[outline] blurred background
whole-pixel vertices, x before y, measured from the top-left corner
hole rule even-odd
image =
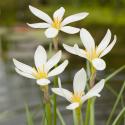
[[[17,125],[26,125],[25,104],[29,105],[30,109],[33,113],[34,120],[36,124],[34,125],[40,125],[41,121],[41,108],[40,104],[42,99],[39,89],[36,85],[34,80],[31,80],[18,75],[14,70],[14,66],[12,60],[13,57],[29,65],[34,66],[33,57],[36,47],[40,44],[44,46],[48,50],[51,39],[48,40],[44,35],[43,30],[39,29],[33,29],[29,28],[26,24],[28,22],[30,23],[41,22],[41,20],[34,16],[29,10],[28,6],[31,5],[47,13],[52,16],[53,12],[61,6],[65,7],[66,11],[65,16],[85,11],[91,13],[88,17],[81,21],[71,24],[72,26],[81,27],[88,29],[95,39],[97,45],[99,43],[105,34],[108,28],[110,29],[113,35],[116,34],[118,38],[116,45],[110,53],[104,57],[107,63],[107,67],[105,71],[101,72],[98,72],[97,76],[98,80],[105,77],[114,71],[121,66],[125,64],[125,0],[4,0],[0,2],[0,125]],[[96,106],[96,125],[104,125],[107,118],[110,112],[114,102],[116,99],[106,87],[102,93],[102,97],[97,99]],[[67,88],[72,89],[72,80],[75,72],[83,66],[85,67],[85,60],[79,57],[70,54],[63,50],[64,53],[63,58],[69,58],[70,64],[65,71],[61,76],[63,82],[63,86]],[[70,125],[72,121],[68,119],[72,119],[72,112],[65,110],[65,106],[68,104],[62,98],[58,98],[58,102],[59,108],[65,119],[68,125]],[[61,42],[63,42],[70,45],[74,45],[74,43],[78,43],[83,48],[78,34],[74,35],[68,35],[64,33],[60,33],[61,38]],[[108,83],[118,92],[122,84],[125,77],[125,71],[121,72]],[[64,49],[60,43],[60,49]],[[85,105],[84,103],[83,113],[84,111]],[[118,113],[120,105],[116,113]]]

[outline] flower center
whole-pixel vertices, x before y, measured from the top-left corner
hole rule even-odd
[[[80,93],[76,93],[72,96],[71,100],[72,102],[76,102],[81,103],[82,102],[81,97],[82,97],[84,93],[82,92]]]
[[[34,71],[33,76],[37,79],[47,78],[47,74],[44,70],[44,64],[41,70],[41,68],[36,68],[38,69],[34,68],[33,67]]]
[[[90,53],[88,52],[86,53],[88,60],[92,61],[93,59],[98,58],[100,54],[96,52],[96,49],[95,49]]]
[[[53,27],[59,30],[61,27],[61,20],[58,19],[58,17],[56,18],[54,18],[54,20],[52,24],[52,28]]]

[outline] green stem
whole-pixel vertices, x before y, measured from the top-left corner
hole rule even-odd
[[[52,125],[51,110],[51,108],[50,103],[46,103],[45,106],[45,113],[47,121],[47,125]]]
[[[90,99],[91,102],[90,103],[90,125],[95,125],[95,113],[94,109],[95,103],[95,98]]]
[[[49,90],[48,86],[43,86],[45,87],[40,87],[41,91],[43,91],[44,107],[45,113],[45,114],[47,122],[47,125],[52,125],[52,117],[51,113],[52,115],[51,111],[51,107],[49,94],[48,90]]]
[[[54,125],[58,124],[57,123],[57,114],[56,110],[57,106],[56,94],[54,94],[53,101],[54,99],[53,103],[54,101],[54,121],[53,119]],[[54,78],[54,87],[57,87],[58,83],[58,77],[56,75]]]
[[[87,103],[86,114],[85,121],[85,125],[88,125],[89,123],[90,111],[90,105],[91,103],[90,98]]]
[[[54,94],[54,99],[53,97],[54,103],[54,121],[53,119],[54,125],[58,124],[57,123],[57,115],[56,111],[57,103],[56,98],[56,94]],[[53,40],[53,43],[55,51],[58,51],[58,45],[59,39],[57,35]],[[58,83],[58,77],[56,75],[54,78],[54,87],[57,87]]]
[[[59,37],[57,36],[53,39],[53,43],[55,51],[58,51],[58,49]]]
[[[74,116],[74,125],[83,125],[83,121],[82,116],[81,107],[79,107],[75,109],[73,114]]]

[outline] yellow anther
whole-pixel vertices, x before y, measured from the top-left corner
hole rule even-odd
[[[37,79],[47,78],[47,74],[44,70],[44,64],[41,71],[41,69],[40,68],[37,68],[37,71],[34,67],[33,70],[34,68],[33,76]]]
[[[61,27],[61,20],[58,19],[58,17],[56,18],[54,18],[54,20],[52,24],[52,28],[53,27],[57,29],[60,29]]]
[[[84,94],[84,92],[79,92],[81,93],[78,92],[74,92],[76,93],[72,96],[71,100],[72,102],[76,102],[81,103],[81,98]]]

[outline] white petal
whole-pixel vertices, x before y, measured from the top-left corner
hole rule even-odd
[[[63,44],[64,49],[70,53],[73,54],[77,55],[76,54],[76,49],[75,51],[74,47],[69,46],[65,44]]]
[[[63,72],[68,64],[68,60],[65,60],[65,61],[54,69],[48,73],[48,77],[54,76],[59,74]]]
[[[70,53],[75,55],[79,55],[78,56],[86,58],[86,52],[78,47],[78,45],[76,44],[72,47],[65,44],[63,44],[64,49]]]
[[[39,79],[38,81],[37,79],[37,84],[41,86],[44,86],[50,84],[50,80],[46,79]]]
[[[56,94],[65,98],[69,101],[70,101],[72,97],[72,93],[69,91],[65,89],[61,88],[52,88],[52,91]]]
[[[92,53],[92,52],[95,48],[95,43],[93,38],[89,32],[85,29],[82,28],[80,31],[80,37],[84,46],[85,46],[86,50],[90,53]]]
[[[33,28],[49,28],[50,26],[50,24],[46,23],[35,23],[31,24],[27,23],[27,25]]]
[[[77,72],[74,77],[73,84],[74,93],[84,93],[85,85],[86,87],[87,78],[85,70],[83,68]]]
[[[50,27],[51,28],[48,28],[45,32],[46,37],[49,38],[53,38],[57,36],[58,34],[58,30],[54,28]]]
[[[62,24],[63,26],[73,22],[81,20],[85,18],[88,14],[89,13],[84,12],[82,13],[80,13],[69,16],[62,21]]]
[[[59,9],[54,12],[53,17],[55,19],[62,20],[63,16],[65,12],[65,9],[62,7],[59,8]]]
[[[79,32],[80,30],[81,29],[69,26],[65,26],[61,28],[61,32],[62,31],[69,34],[74,34]]]
[[[23,72],[20,70],[16,68],[15,67],[16,72],[21,75],[28,78],[35,79],[35,77],[34,77],[30,74]]]
[[[69,105],[66,107],[66,109],[73,110],[77,108],[78,106],[79,108],[79,103],[73,103]]]
[[[77,44],[75,44],[74,47],[76,51],[76,54],[81,57],[86,58],[87,58],[86,54],[86,50],[85,52],[84,50],[79,48]]]
[[[48,72],[52,67],[53,67],[60,61],[62,54],[61,50],[60,52],[59,50],[54,56],[50,58],[46,64],[46,68]]]
[[[108,52],[109,53],[114,46],[116,42],[117,39],[115,35],[114,38],[114,39],[110,45],[104,50],[100,56],[101,57],[105,56]]]
[[[36,67],[39,68],[43,68],[43,64],[45,64],[47,60],[47,55],[45,49],[44,50],[43,46],[38,46],[34,55],[34,59]]]
[[[32,13],[39,18],[50,24],[52,23],[52,21],[50,17],[45,13],[38,9],[30,5],[29,8]]]
[[[102,90],[104,87],[105,80],[104,79],[99,82],[91,89],[89,91],[86,95],[82,97],[82,102],[84,102],[88,99],[95,96],[100,97],[100,94],[99,94]]]
[[[92,60],[92,63],[95,68],[95,69],[100,70],[104,70],[106,68],[106,64],[104,60],[99,58],[96,58]]]
[[[34,73],[33,72],[33,68],[25,64],[20,62],[15,59],[13,59],[14,64],[16,67],[18,69],[25,73],[30,74]]]
[[[103,51],[108,45],[111,39],[111,31],[108,29],[106,34],[99,45],[98,46],[96,52],[99,53]]]

